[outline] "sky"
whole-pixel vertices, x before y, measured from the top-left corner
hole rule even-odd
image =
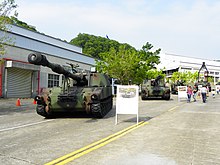
[[[104,0],[30,0],[15,0],[17,5],[18,19],[30,25],[35,26],[38,31],[47,35],[64,40],[69,41],[74,38],[80,33],[84,33],[104,37],[108,37],[121,43],[127,43],[139,50],[148,42],[154,46],[153,51],[161,47],[162,53],[166,53],[184,56],[213,60],[220,59],[220,52],[219,48],[220,38],[220,0]]]

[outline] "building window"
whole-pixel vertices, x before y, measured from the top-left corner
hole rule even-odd
[[[54,87],[58,87],[59,85],[59,75],[52,74],[48,74],[48,88]]]
[[[215,72],[215,75],[219,75],[219,72]]]

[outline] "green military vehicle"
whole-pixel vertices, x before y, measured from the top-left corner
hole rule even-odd
[[[68,112],[83,111],[87,113],[92,115],[97,118],[103,118],[112,108],[113,103],[112,90],[109,79],[106,75],[99,73],[95,72],[83,73],[77,73],[76,69],[72,67],[72,71],[71,72],[67,70],[63,67],[58,64],[51,63],[47,60],[45,56],[39,53],[32,53],[28,55],[28,60],[31,64],[40,65],[51,68],[55,72],[59,74],[64,74],[64,81],[62,87],[54,87],[50,89],[48,93],[44,93],[41,95],[34,97],[37,103],[36,110],[38,114],[47,118],[50,117],[57,112]]]
[[[177,80],[176,83],[172,83],[171,86],[171,93],[174,94],[178,94],[178,86],[187,86],[185,84],[185,80],[184,82],[180,80]]]
[[[170,98],[170,88],[165,86],[165,85],[164,81],[161,76],[159,76],[155,79],[147,80],[149,79],[144,80],[143,84],[141,86],[141,96],[142,100],[144,100],[150,98],[161,98],[167,100],[171,99]]]

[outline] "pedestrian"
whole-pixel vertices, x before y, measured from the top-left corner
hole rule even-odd
[[[193,97],[195,103],[196,101],[196,99],[198,90],[198,86],[196,85],[194,85],[193,90]]]
[[[204,104],[206,102],[207,94],[206,96],[207,92],[207,88],[204,84],[201,89],[200,88],[203,102]]]
[[[193,93],[192,87],[189,85],[188,84],[187,91],[187,102],[189,103],[191,101],[191,97]]]
[[[216,90],[217,94],[219,94],[219,88],[218,86]]]
[[[215,98],[215,93],[216,95],[215,89],[212,89],[211,94],[212,92],[212,97]]]
[[[210,96],[211,88],[212,87],[206,86],[207,90],[207,97],[209,97]]]

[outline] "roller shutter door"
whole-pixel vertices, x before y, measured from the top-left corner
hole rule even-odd
[[[28,70],[21,69],[15,68],[8,68],[7,85],[7,97],[10,98],[30,98],[31,96],[31,91],[32,83],[31,79],[32,71]]]

